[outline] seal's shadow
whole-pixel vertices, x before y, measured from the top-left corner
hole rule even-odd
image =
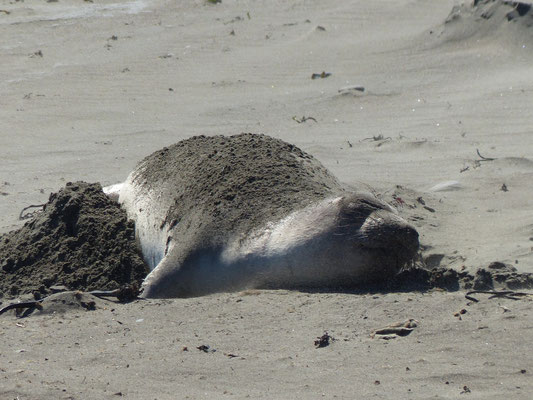
[[[428,269],[421,266],[412,266],[401,271],[393,277],[385,281],[381,282],[368,283],[358,286],[341,286],[333,288],[321,288],[299,287],[294,289],[307,293],[338,293],[360,295],[362,294],[424,292],[434,289],[440,289],[448,291],[458,291],[463,287],[468,286],[467,280],[467,274],[461,274],[454,270],[441,267],[433,269]]]

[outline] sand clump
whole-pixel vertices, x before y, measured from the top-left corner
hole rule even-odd
[[[126,214],[118,205],[107,198],[100,185],[81,182],[69,183],[58,192],[51,195],[43,210],[21,228],[0,236],[0,297],[10,297],[35,292],[48,295],[51,286],[62,285],[73,290],[112,290],[129,283],[141,283],[148,271],[135,242],[133,222],[127,220]]]
[[[525,2],[501,0],[477,0],[461,2],[454,5],[445,20],[436,27],[429,29],[429,39],[426,31],[423,37],[425,44],[439,45],[444,44],[458,44],[464,42],[480,42],[487,46],[493,43],[499,43],[505,48],[513,48],[517,46],[525,48],[527,43],[533,38],[533,9],[531,4]]]

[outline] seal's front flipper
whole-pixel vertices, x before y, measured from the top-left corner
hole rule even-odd
[[[103,192],[112,200],[118,202],[121,190],[124,185],[124,183],[119,183],[113,185],[107,186],[103,188]]]

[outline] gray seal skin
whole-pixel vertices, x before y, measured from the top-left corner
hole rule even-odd
[[[241,134],[233,136],[196,136],[155,152],[141,161],[124,183],[107,190],[108,194],[115,194],[130,218],[135,221],[137,235],[144,258],[152,270],[143,283],[143,297],[152,298],[188,297],[253,288],[304,288],[351,287],[391,278],[414,256],[418,248],[418,233],[388,205],[369,192],[347,192],[333,175],[315,159],[295,146],[265,135]]]

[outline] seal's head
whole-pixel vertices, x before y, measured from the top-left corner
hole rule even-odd
[[[359,287],[364,284],[392,279],[414,256],[418,248],[418,234],[414,228],[398,215],[392,207],[370,194],[362,192],[344,193],[340,196],[330,197],[293,212],[281,220],[264,226],[257,230],[230,242],[222,251],[219,261],[225,274],[238,270],[231,280],[238,281],[235,276],[248,277],[247,287],[292,288]],[[207,275],[215,276],[212,269]],[[223,278],[218,274],[218,280]]]

